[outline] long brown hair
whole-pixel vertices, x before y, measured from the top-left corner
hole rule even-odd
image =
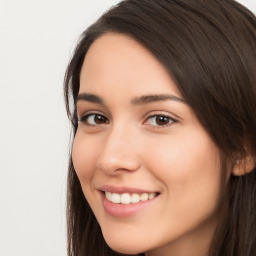
[[[232,0],[125,0],[112,8],[82,34],[66,72],[64,87],[67,111],[73,126],[74,136],[77,128],[77,122],[75,102],[79,89],[79,80],[81,68],[86,54],[92,43],[102,35],[109,32],[125,34],[144,45],[162,64],[170,74],[184,98],[194,111],[198,119],[222,153],[224,159],[234,160],[249,155],[255,159],[256,151],[256,18],[251,12],[238,3]],[[251,256],[256,254],[256,174],[255,169],[248,174],[237,177],[232,175],[227,185],[223,186],[220,203],[222,215],[209,251],[209,255],[214,256],[225,255],[242,256]],[[122,255],[111,250],[104,241],[100,228],[84,196],[70,157],[67,199],[68,256],[85,256]],[[227,171],[223,163],[223,178]]]

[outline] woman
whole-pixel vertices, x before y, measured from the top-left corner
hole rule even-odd
[[[66,72],[65,83],[65,94],[68,114],[74,127],[74,140],[68,178],[68,245],[69,255],[108,255],[187,256],[226,255],[249,256],[256,255],[256,241],[255,159],[256,151],[256,19],[252,13],[233,0],[139,0],[126,0],[110,10],[83,33]]]

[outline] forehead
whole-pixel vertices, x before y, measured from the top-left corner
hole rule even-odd
[[[80,92],[89,91],[95,93],[101,93],[103,85],[110,90],[116,90],[117,88],[129,89],[138,93],[165,93],[163,92],[170,93],[170,88],[173,94],[180,96],[180,94],[173,80],[162,64],[155,58],[151,52],[142,45],[133,39],[121,34],[112,34],[108,33],[100,37],[92,44],[87,53],[82,68],[80,78]]]

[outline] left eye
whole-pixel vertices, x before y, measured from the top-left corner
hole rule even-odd
[[[175,122],[175,120],[167,116],[156,115],[149,117],[147,120],[147,124],[154,126],[165,126]]]

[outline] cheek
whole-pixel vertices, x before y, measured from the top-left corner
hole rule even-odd
[[[220,161],[219,150],[207,135],[203,133],[199,133],[197,138],[194,132],[194,141],[190,137],[183,134],[179,137],[174,135],[172,139],[167,140],[165,139],[159,139],[147,147],[147,169],[152,170],[157,178],[161,180],[165,186],[173,192],[177,193],[176,196],[180,195],[182,197],[187,193],[188,195],[193,192],[200,194],[204,191],[215,194],[218,194],[220,183]]]
[[[196,227],[206,220],[215,215],[218,207],[219,192],[220,190],[221,168],[219,155],[219,151],[209,138],[200,136],[201,142],[195,143],[184,136],[182,138],[172,139],[172,143],[168,143],[164,140],[156,142],[147,148],[147,169],[152,171],[154,175],[165,186],[163,197],[166,203],[162,209],[162,218],[166,221],[161,223],[163,224],[163,231],[165,225],[171,227],[174,233],[179,233]],[[168,236],[169,228],[165,236]]]
[[[90,139],[88,138],[83,138],[86,137],[82,135],[81,132],[77,131],[74,141],[72,151],[72,158],[74,167],[80,181],[81,183],[81,180],[85,181],[89,179],[93,176],[96,163],[97,159],[97,150],[98,150],[95,143],[91,143]]]

